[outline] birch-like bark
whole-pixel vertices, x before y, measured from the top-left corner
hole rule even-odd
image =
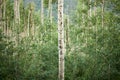
[[[4,21],[3,24],[4,34],[5,32],[6,22],[5,24],[6,12],[5,14],[6,10],[6,0],[4,0],[3,5],[3,17]]]
[[[20,22],[20,11],[19,10],[20,0],[14,0],[14,15],[15,25],[16,23],[19,24]]]
[[[96,16],[96,0],[94,0],[94,16]]]
[[[14,20],[16,28],[17,33],[16,36],[16,41],[18,46],[19,42],[19,31],[20,19],[20,10],[19,12],[20,6],[19,8],[20,4],[20,0],[14,0]]]
[[[27,27],[28,25],[27,30],[28,36],[29,38],[30,32],[30,9],[28,12],[28,23]]]
[[[44,22],[44,2],[45,1],[41,0],[41,23],[43,26]]]
[[[96,21],[95,22],[95,26],[94,24],[95,30],[95,35],[96,33],[95,40],[95,51],[97,54],[97,33],[98,35],[97,30],[97,20],[96,16],[97,18],[96,13],[96,9],[97,3],[96,5],[96,0],[94,0],[94,16]]]
[[[85,13],[82,13],[82,25],[85,29],[84,30],[83,37],[85,40],[87,44],[86,30],[85,21]],[[84,11],[85,7],[85,3],[84,0],[83,0],[82,4],[82,8]]]
[[[64,57],[65,53],[64,44],[64,30],[63,17],[63,10],[64,6],[63,8],[64,0],[58,0],[58,42],[59,56],[59,80],[64,80]]]
[[[92,15],[92,7],[91,0],[89,0],[89,8],[90,6],[89,17],[93,16]]]
[[[33,29],[33,18],[32,20],[33,16],[33,11],[32,6],[31,4],[30,13],[30,27],[29,25],[30,31],[30,36],[34,34],[34,32],[32,31],[35,31],[31,29]]]
[[[102,0],[102,28],[104,28],[104,0]]]
[[[92,18],[92,7],[91,0],[89,0],[89,9],[88,16],[89,22],[88,23],[89,29],[88,27],[89,33],[88,31],[89,39],[91,39],[90,34],[92,27],[91,16]],[[87,35],[87,37],[88,37],[88,36]]]
[[[2,25],[2,6],[3,0],[0,0],[0,29]]]
[[[50,23],[52,23],[52,0],[49,0],[49,2],[48,7],[49,5],[48,11],[48,15],[50,19]]]

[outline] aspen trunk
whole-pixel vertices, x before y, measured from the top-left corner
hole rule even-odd
[[[102,0],[102,28],[104,28],[104,0]]]
[[[94,0],[94,16],[96,16],[96,0]]]
[[[4,18],[3,24],[4,34],[5,32],[5,28],[6,22],[5,24],[6,12],[5,14],[6,10],[6,0],[4,0],[3,5],[3,20]]]
[[[4,1],[0,0],[0,29],[2,25],[2,2]]]
[[[91,0],[89,0],[89,6],[90,8],[89,13],[89,17],[93,16],[92,15],[92,8],[91,10],[92,7]]]
[[[95,22],[95,35],[96,33],[95,41],[95,45],[96,49],[95,47],[96,54],[97,52],[97,24]],[[95,21],[96,19],[96,0],[94,2],[94,13]],[[96,22],[97,22],[98,21],[96,21]]]
[[[2,6],[3,0],[0,0],[0,22],[2,19]]]
[[[58,0],[58,42],[59,56],[59,80],[64,80],[64,58],[65,52],[64,49],[65,51],[64,46],[64,31],[63,18],[63,8],[64,0]]]
[[[93,1],[89,0],[89,6],[90,8],[89,12],[89,16],[90,24],[89,22],[90,27],[90,31],[93,27],[92,26],[91,18],[92,16],[92,2]]]
[[[27,34],[28,32],[28,38],[30,34],[30,9],[28,12],[28,24],[27,27],[28,25],[27,32],[28,30]]]
[[[53,19],[52,12],[52,5],[51,3],[50,14],[50,21],[52,24],[52,17]]]
[[[44,22],[44,4],[43,0],[41,0],[41,23],[43,26]]]
[[[20,23],[20,15],[19,6],[20,0],[14,0],[14,16],[15,24],[18,23]]]
[[[49,0],[49,4],[48,7],[49,5],[48,12],[48,16],[50,19],[50,23],[52,23],[52,0]]]
[[[29,22],[30,26],[29,25],[30,32],[30,36],[32,36],[32,31],[34,30],[30,30],[33,28],[33,22],[32,17],[33,19],[32,14],[33,10],[31,8],[30,10],[30,24]]]
[[[17,34],[16,35],[16,40],[18,46],[19,43],[19,31],[20,19],[20,11],[19,10],[20,0],[14,0],[14,19],[16,27]]]
[[[89,31],[88,36],[89,34],[89,39],[91,39],[91,38],[90,34],[92,33],[90,33],[93,27],[92,26],[91,18],[92,16],[92,5],[91,0],[89,0],[89,11],[88,16],[89,22],[88,23],[89,29],[88,27]]]
[[[82,25],[84,29],[85,27],[83,35],[83,40],[84,38],[87,43],[86,31],[85,20],[85,13],[82,13]],[[82,4],[82,8],[84,11],[85,7],[85,3],[84,0],[83,0]]]

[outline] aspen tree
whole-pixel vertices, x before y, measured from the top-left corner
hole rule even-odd
[[[4,0],[3,3],[3,20],[4,18],[3,26],[4,32],[5,34],[5,30],[6,22],[5,24],[6,12],[5,14],[6,10],[6,0]]]
[[[102,28],[104,28],[104,0],[102,0]]]
[[[14,0],[14,15],[15,25],[16,23],[19,24],[20,22],[20,11],[19,10],[20,0]]]
[[[49,0],[49,2],[48,7],[49,5],[48,10],[48,16],[50,19],[50,23],[52,23],[52,0]]]
[[[33,35],[34,33],[34,28],[33,24],[34,26],[33,20],[33,16],[34,4],[31,3],[30,6],[30,23],[29,27],[30,31],[30,35]],[[33,31],[32,29],[33,27]]]
[[[92,25],[91,19],[92,15],[92,0],[89,0],[89,21],[90,19],[89,25],[91,31]]]
[[[28,38],[30,34],[30,25],[29,27],[30,23],[30,10],[28,10],[28,26],[27,24],[28,28],[27,27],[28,33],[27,31],[28,34]]]
[[[48,17],[50,21],[50,23],[52,24],[52,0],[49,0],[48,7]],[[52,26],[51,24],[50,26],[51,35],[50,33],[51,37],[51,43],[52,41],[52,31],[51,26]]]
[[[9,35],[9,27],[8,29],[9,23],[9,18],[10,17],[6,16],[6,32],[5,32],[8,37]],[[8,38],[7,41],[8,43]]]
[[[20,21],[20,10],[19,12],[20,4],[20,0],[14,0],[14,21],[16,26],[17,34],[16,33],[17,44],[19,44],[19,33]]]
[[[65,52],[64,49],[65,51],[64,46],[64,31],[63,18],[63,10],[64,6],[63,8],[64,0],[58,0],[58,42],[59,56],[59,80],[64,80],[64,58]]]
[[[27,29],[28,37],[32,35],[34,35],[34,27],[33,16],[34,4],[32,3],[29,4],[28,17],[28,25]],[[32,31],[32,29],[33,29],[33,30]]]
[[[82,26],[86,28],[85,24],[85,13],[82,13]],[[86,29],[84,30],[83,38],[85,38],[86,40],[85,41],[87,42],[87,37],[85,36],[84,35],[86,35]],[[85,3],[84,0],[82,2],[82,8],[84,11],[85,7]]]
[[[96,16],[96,0],[94,0],[94,16]]]
[[[44,0],[41,0],[41,23],[43,26],[44,22]]]
[[[97,20],[95,23],[95,35],[96,33],[95,41],[95,45],[96,49],[95,47],[96,54],[97,52],[97,25],[96,24]],[[94,0],[94,15],[96,21],[96,0]]]
[[[2,0],[0,0],[0,29],[2,25]]]
[[[91,0],[89,0],[88,3],[89,10],[88,13],[88,21],[89,19],[88,26],[88,32],[89,38],[87,39],[91,39],[90,35],[90,31],[92,28],[92,24],[91,20],[92,14],[92,9],[91,11],[92,5],[91,7],[92,3],[91,5]],[[87,35],[87,37],[88,37],[88,36]]]
[[[91,0],[89,0],[89,8],[90,6],[89,14],[90,18],[92,15],[92,7]]]

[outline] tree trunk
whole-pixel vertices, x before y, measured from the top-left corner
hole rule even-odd
[[[52,0],[49,0],[49,2],[48,7],[49,5],[48,10],[48,16],[50,19],[50,23],[52,23]]]
[[[30,9],[28,12],[28,29],[27,27],[28,33],[27,31],[28,34],[28,38],[30,34]]]
[[[18,46],[19,43],[19,30],[20,18],[20,11],[19,10],[20,0],[14,0],[14,20],[16,27],[17,34],[16,35],[16,40]]]
[[[3,24],[4,34],[5,32],[5,26],[6,28],[5,24],[6,25],[5,21],[6,21],[5,17],[6,19],[6,12],[5,14],[6,10],[6,0],[4,0],[3,5],[3,20],[4,20]]]
[[[96,0],[94,0],[94,16],[96,16]]]
[[[3,0],[0,0],[0,29],[2,25],[2,6]]]
[[[64,31],[63,18],[63,8],[64,0],[58,0],[58,42],[59,56],[59,80],[64,80],[64,58],[65,52],[64,49],[65,51],[64,46]]]
[[[92,15],[92,3],[91,2],[93,1],[89,0],[89,8],[90,6],[89,17],[93,16]]]
[[[45,1],[41,0],[41,23],[43,26],[44,22],[44,2]]]
[[[104,0],[102,0],[102,29],[104,26]]]
[[[15,24],[18,23],[20,23],[20,13],[19,8],[20,0],[14,0],[14,16]]]

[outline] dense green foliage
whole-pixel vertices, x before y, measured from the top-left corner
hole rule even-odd
[[[92,16],[90,17],[88,16],[88,12],[90,7],[88,5],[88,0],[84,0],[84,4],[82,0],[78,0],[77,10],[73,11],[71,18],[70,16],[70,21],[69,28],[68,28],[66,19],[68,18],[68,15],[65,15],[65,24],[64,22],[65,30],[65,40],[69,37],[69,41],[68,43],[65,41],[66,43],[65,68],[65,80],[120,80],[120,19],[119,15],[120,15],[119,11],[120,9],[119,5],[120,0],[106,0],[105,4],[106,4],[104,12],[104,27],[102,27],[102,17],[101,0],[98,1],[96,5],[96,15],[94,15],[94,2],[93,0],[91,4],[92,6]],[[9,30],[11,29],[12,35],[7,34],[0,30],[0,80],[58,80],[58,43],[57,22],[55,18],[51,24],[49,20],[45,15],[44,24],[45,25],[41,25],[40,22],[41,18],[40,17],[40,12],[35,11],[35,4],[31,3],[26,6],[26,8],[24,7],[24,3],[25,2],[21,1],[20,10],[20,25],[13,25],[14,19],[13,2],[10,2],[10,0],[7,0],[6,4],[7,4],[5,21]],[[28,15],[32,7],[32,11],[31,13],[32,17],[30,19]],[[16,39],[16,35],[19,35],[19,40],[18,45]],[[28,25],[29,27],[30,34],[28,37]],[[49,0],[45,0],[46,6]],[[34,24],[34,29],[30,26]],[[17,32],[17,29],[19,29],[19,32]],[[68,37],[67,35],[67,31],[69,35]],[[20,37],[24,35],[26,35],[24,37]],[[83,3],[84,5],[84,10],[83,7]],[[37,3],[38,0],[36,0]],[[27,21],[30,20],[30,22]],[[55,1],[57,0],[52,0]],[[34,36],[33,34],[34,31]]]

